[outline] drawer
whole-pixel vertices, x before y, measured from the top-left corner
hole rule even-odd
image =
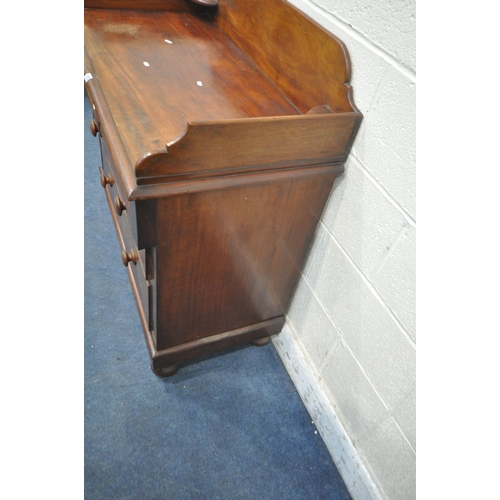
[[[106,191],[110,210],[115,218],[118,225],[122,240],[122,247],[133,247],[138,250],[137,242],[132,232],[129,214],[129,205],[125,202],[125,198],[119,188],[114,175],[109,168],[109,164],[105,160],[105,155],[103,151],[103,165],[100,170],[100,177],[101,183]],[[141,250],[143,267],[145,267],[144,251]]]
[[[126,210],[130,226],[133,234],[136,241],[138,241],[138,234],[136,210],[136,203],[128,199],[127,191],[122,184],[120,174],[113,161],[105,136],[101,129],[100,134],[100,144],[102,160],[102,167],[104,171],[104,176],[101,176],[101,183],[104,187],[111,179],[113,184],[116,188],[117,192],[113,199],[117,206],[117,207],[121,205],[120,211]],[[116,199],[117,195],[119,199],[119,203]]]
[[[146,323],[150,325],[153,319],[150,313],[152,307],[151,298],[152,291],[150,283],[146,276],[146,250],[138,250],[125,210],[120,217],[117,212],[114,201],[117,192],[116,187],[109,184],[105,186],[105,191],[112,218],[114,223],[121,251],[121,257],[123,264],[127,267],[133,281],[137,290],[138,298],[140,301]]]
[[[121,185],[104,137],[101,134],[100,141],[101,146],[102,166],[100,170],[100,181],[105,191],[108,204],[113,220],[122,252],[122,262],[127,266],[130,278],[134,283],[137,292],[136,297],[140,302],[141,318],[146,324],[149,331],[154,335],[156,302],[155,285],[155,249],[138,249],[137,232],[132,229],[136,226],[135,202],[129,202]]]
[[[112,213],[116,216],[117,222],[120,228],[120,232],[124,238],[126,234],[131,240],[126,242],[126,246],[132,246],[138,249],[137,241],[132,230],[132,225],[129,213],[131,205],[127,200],[119,186],[116,180],[116,176],[111,168],[106,149],[102,149],[102,154],[103,164],[100,170],[100,178],[101,184],[109,194],[110,199],[108,202]],[[145,268],[144,250],[140,252],[143,267]]]
[[[104,178],[101,174],[101,184],[103,187],[108,184],[115,188],[117,196],[118,196],[123,204],[123,209],[130,212],[132,204],[134,203],[129,201],[124,188],[120,182],[120,177],[117,172],[117,169],[114,167],[105,137],[101,135],[100,140],[100,144],[102,160],[102,168],[104,172]]]

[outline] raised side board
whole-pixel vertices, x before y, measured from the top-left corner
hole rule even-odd
[[[215,22],[257,65],[297,107],[303,114],[315,107],[326,103],[335,112],[359,112],[354,104],[350,82],[351,69],[348,51],[342,41],[322,28],[293,6],[282,0],[271,0],[251,2],[244,0],[219,0],[219,6],[214,15]]]
[[[358,122],[358,115],[354,113],[344,113],[339,115],[331,114],[313,114],[295,117],[261,118],[189,123],[186,133],[182,138],[168,145],[166,150],[148,154],[136,163],[135,169],[139,184],[148,184],[148,177],[153,177],[150,182],[166,181],[189,177],[204,177],[269,169],[278,169],[326,163],[344,162],[346,158],[347,145]]]

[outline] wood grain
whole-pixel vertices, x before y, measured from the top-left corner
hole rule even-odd
[[[85,0],[85,86],[92,104],[95,123],[92,129],[99,137],[103,161],[101,178],[135,297],[155,374],[188,359],[279,333],[336,175],[340,175],[362,118],[352,99],[349,58],[343,43],[284,1],[220,0],[218,9],[205,8],[185,0]]]
[[[158,290],[158,302],[162,304],[157,317],[157,348],[161,350],[182,343],[243,327],[285,314],[302,268],[316,227],[336,175],[323,171],[324,175],[254,185],[250,180],[245,186],[173,196],[157,200],[158,219],[164,222],[158,226],[157,268]]]
[[[85,13],[85,48],[94,71],[95,78],[104,95],[118,133],[132,165],[147,153],[158,150],[183,135],[190,121],[200,121],[300,114],[296,108],[218,28],[209,18],[174,12],[140,12],[115,10],[87,9]]]
[[[312,165],[344,161],[347,155],[351,138],[362,117],[357,113],[343,113],[341,114],[315,114],[293,117],[262,118],[190,123],[186,134],[179,140],[167,146],[166,150],[148,154],[136,163],[135,170],[140,182],[145,177],[164,177],[164,181],[178,180],[182,174],[190,173],[192,178],[263,169],[289,168],[304,165]]]
[[[219,6],[213,17],[216,22],[228,35],[291,100],[304,113],[318,105],[327,104],[336,112],[357,111],[352,100],[350,82],[350,62],[348,53],[342,41],[322,28],[293,6],[282,0],[251,1],[245,0],[219,0]]]

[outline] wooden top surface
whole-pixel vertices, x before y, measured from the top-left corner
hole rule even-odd
[[[176,12],[156,12],[98,9],[85,9],[85,49],[93,68],[93,76],[101,88],[130,162],[133,164],[146,153],[162,149],[185,133],[188,122],[210,120],[297,115],[302,114],[259,70],[212,21],[200,15]]]

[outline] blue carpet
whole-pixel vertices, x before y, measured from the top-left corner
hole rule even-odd
[[[272,344],[262,347],[244,346],[182,365],[175,376],[165,379],[157,378],[152,372],[138,314],[125,269],[120,259],[120,250],[99,177],[100,156],[98,139],[91,136],[88,124],[92,118],[89,102],[85,99],[85,500],[110,500],[285,499],[289,500],[350,499],[349,494],[327,450]]]

